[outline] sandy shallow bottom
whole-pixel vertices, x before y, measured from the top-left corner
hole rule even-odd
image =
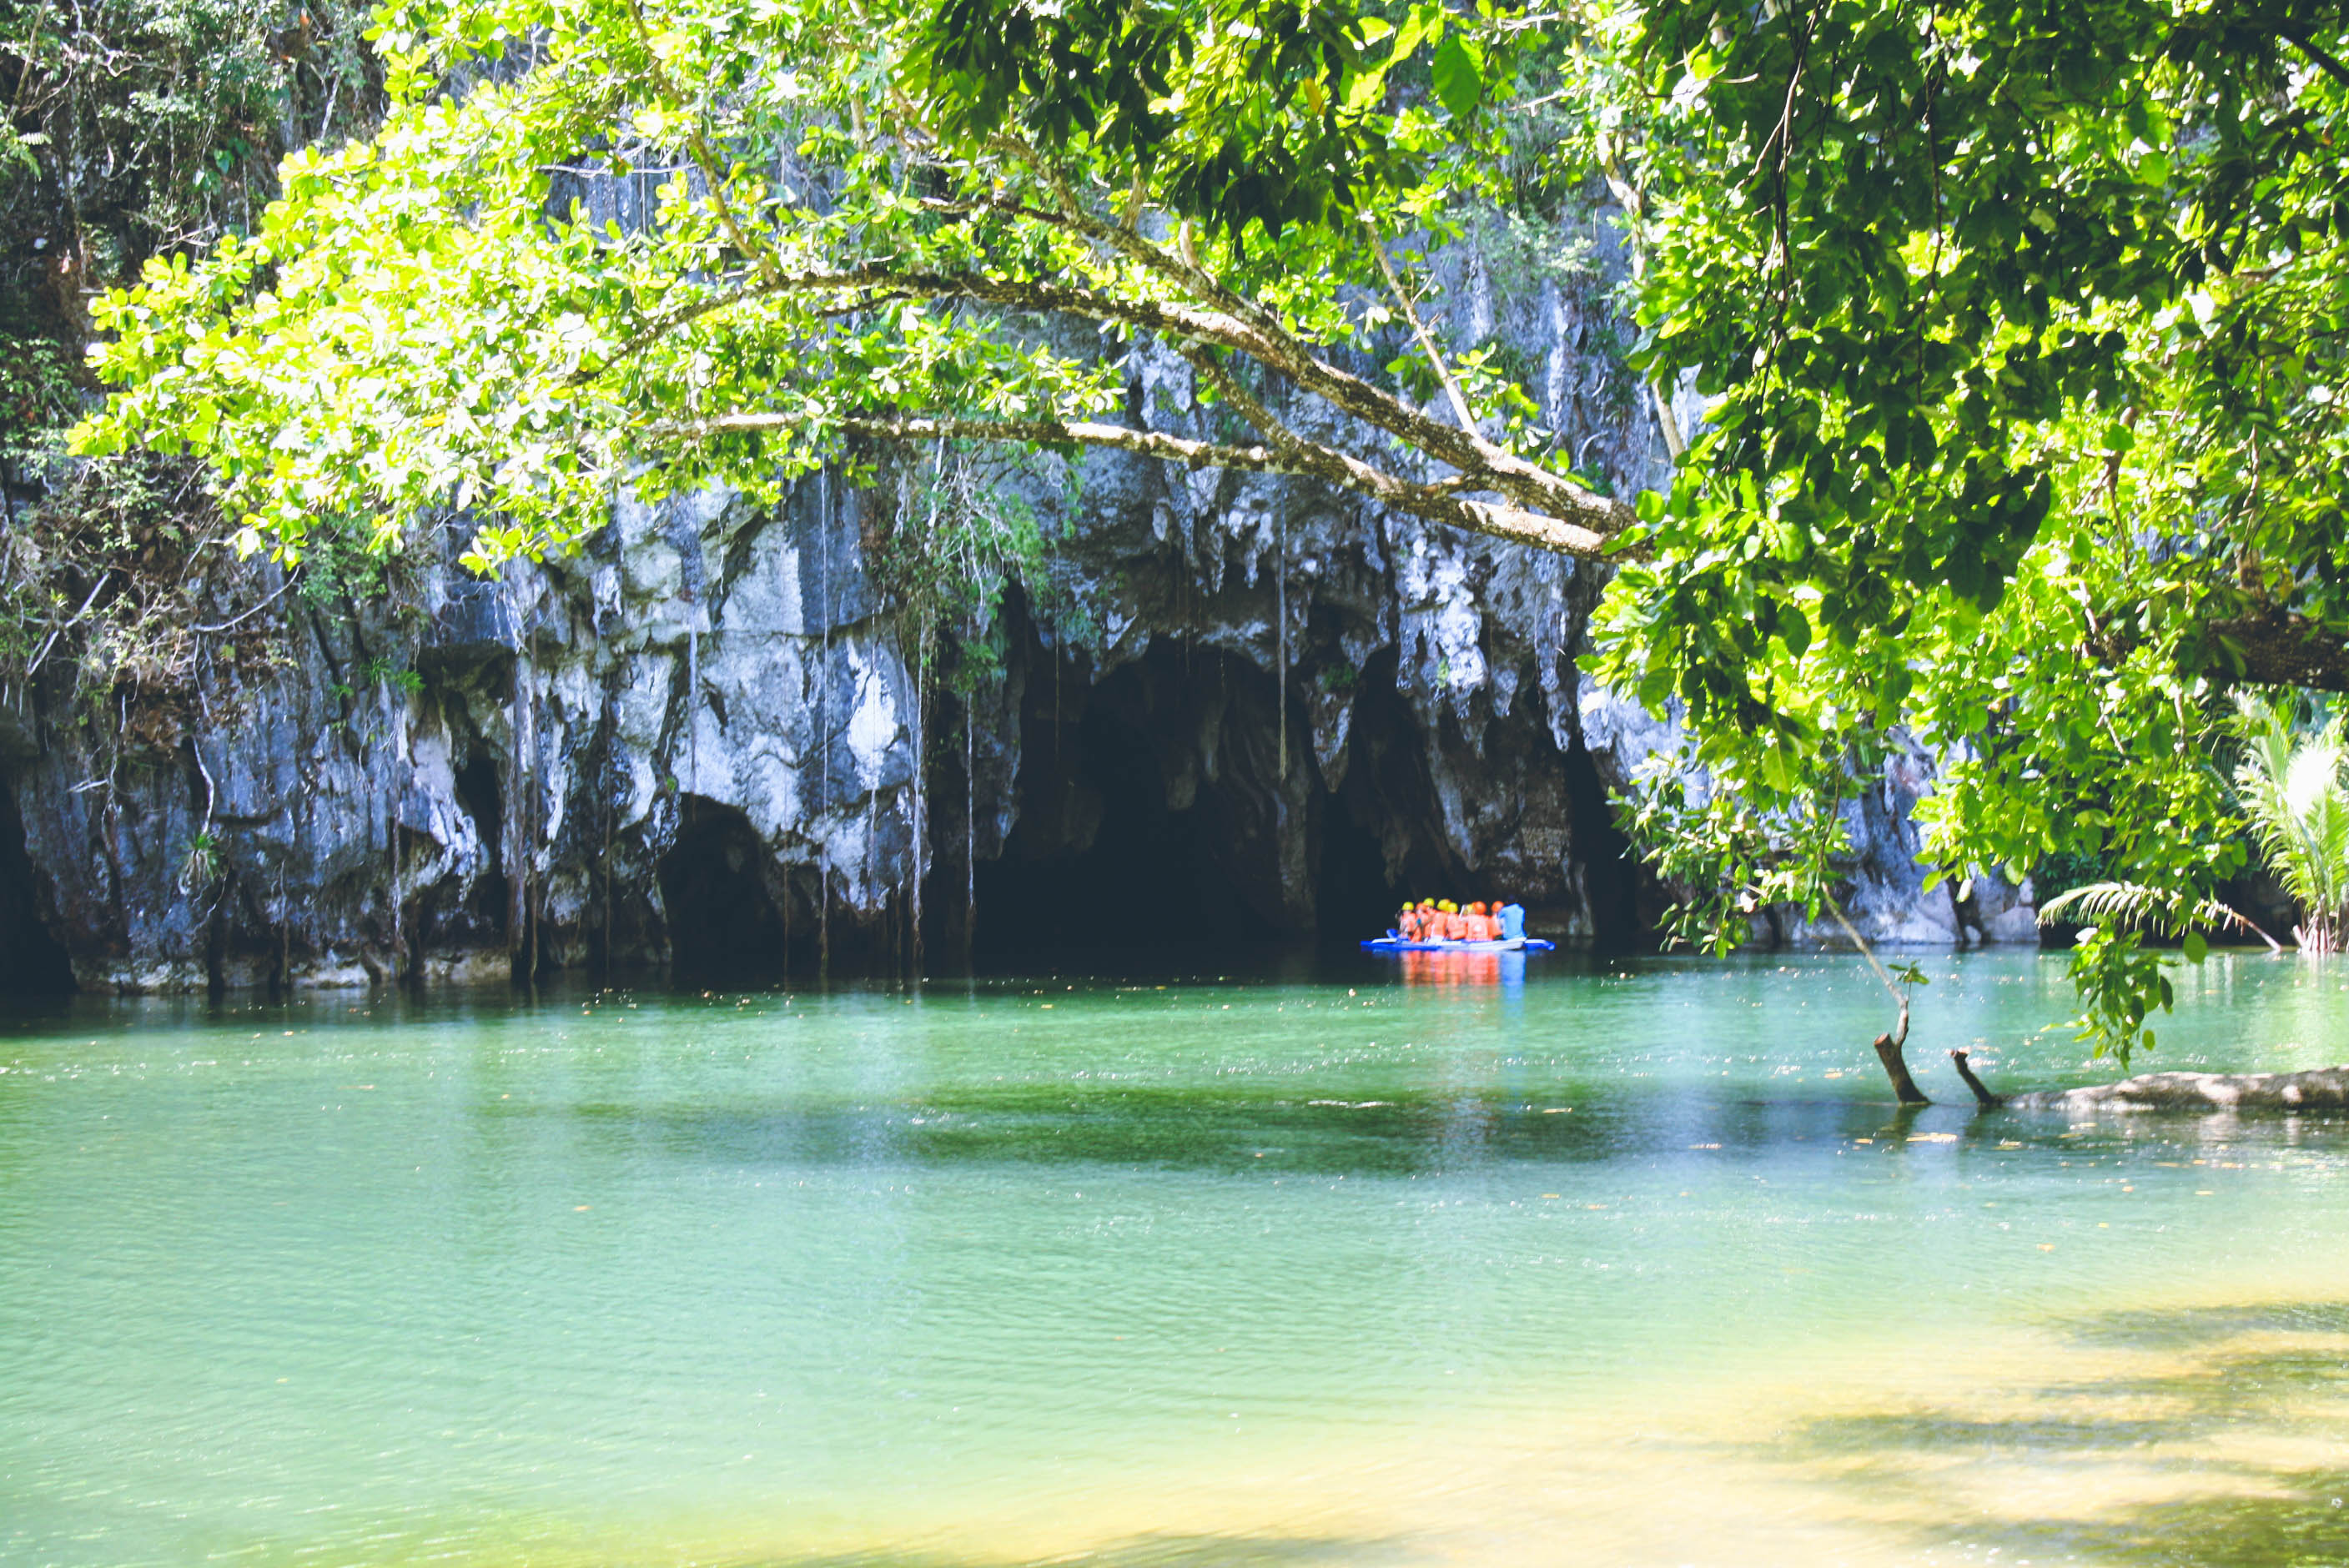
[[[1268,1447],[1225,1468],[1085,1483],[998,1507],[960,1504],[952,1522],[797,1517],[782,1527],[710,1534],[708,1517],[636,1518],[569,1542],[565,1560],[767,1563],[1045,1564],[1456,1564],[1502,1568],[1568,1562],[1604,1568],[1673,1563],[1715,1568],[2078,1563],[2275,1564],[2349,1562],[2349,1270],[2322,1271],[2258,1301],[2182,1298],[2133,1313],[2133,1332],[2184,1343],[2158,1348],[2099,1345],[2076,1332],[2019,1330],[1955,1345],[1873,1346],[1771,1377],[1657,1377],[1634,1394],[1394,1436],[1373,1446]]]

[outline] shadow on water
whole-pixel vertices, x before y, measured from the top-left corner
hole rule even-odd
[[[1847,1414],[1811,1421],[1794,1430],[1778,1458],[1831,1468],[1846,1485],[1952,1522],[1928,1531],[1938,1541],[2003,1560],[2085,1561],[2152,1568],[2333,1568],[2349,1561],[2349,1464],[2304,1462],[2312,1453],[2340,1452],[2349,1429],[2349,1301],[2309,1301],[2174,1310],[2117,1311],[2060,1325],[2081,1346],[2186,1353],[2186,1365],[2149,1375],[2049,1384],[2023,1392],[2024,1401],[2045,1408],[2004,1418],[1937,1408]],[[2004,1512],[1949,1487],[1953,1470],[1970,1462],[2027,1468],[2036,1485],[2075,1480],[2081,1510],[2074,1516]],[[2148,1471],[2171,1496],[2098,1503],[2117,1466]]]
[[[2292,1333],[2349,1336],[2349,1302],[2292,1302],[2232,1306],[2116,1312],[2071,1326],[2075,1336],[2092,1343],[2164,1348],[2206,1346],[2251,1333]]]
[[[778,1103],[760,1109],[593,1100],[554,1105],[497,1101],[481,1108],[492,1118],[564,1117],[587,1136],[720,1165],[894,1163],[935,1167],[1043,1164],[1311,1175],[1410,1176],[1519,1165],[1596,1163],[1664,1156],[1777,1161],[1810,1147],[1822,1160],[1856,1140],[1883,1144],[1871,1153],[1897,1160],[1914,1117],[1887,1106],[1839,1101],[1711,1102],[1671,1095],[1548,1093],[1529,1100],[1519,1092],[1387,1087],[1359,1098],[1285,1094],[1197,1086],[1108,1088],[1045,1084],[933,1090],[914,1099],[861,1106]],[[1920,1140],[1999,1152],[1997,1132],[1964,1130]]]

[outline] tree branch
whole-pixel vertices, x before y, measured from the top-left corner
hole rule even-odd
[[[2303,29],[2290,26],[2279,26],[2279,34],[2295,46],[2313,63],[2340,84],[2349,87],[2349,67],[2335,56],[2313,41]]]
[[[721,222],[737,246],[771,285],[779,281],[781,268],[770,248],[752,245],[725,194],[725,174],[719,170],[697,116],[687,139],[687,149],[708,184],[710,199]],[[660,58],[638,0],[628,0],[628,9],[649,68],[662,89],[681,105],[688,101],[685,95],[678,91]]]
[[[1379,236],[1366,227],[1366,237],[1380,271],[1444,390],[1464,431],[1479,434],[1477,422],[1462,389],[1389,262]]]
[[[1227,367],[1202,345],[1177,342],[1176,349],[1211,386],[1220,398],[1231,404],[1275,447],[1297,448],[1306,443],[1239,382]]]
[[[854,416],[821,423],[849,435],[885,440],[927,441],[944,438],[1048,447],[1100,447],[1186,465],[1317,478],[1432,521],[1547,551],[1594,560],[1608,558],[1610,536],[1553,515],[1463,498],[1444,486],[1406,483],[1342,452],[1311,442],[1238,446],[1199,441],[1161,432],[1082,420],[1008,420],[955,418]],[[657,437],[694,438],[728,434],[795,431],[819,423],[781,411],[747,411],[698,420],[657,423],[643,428]]]
[[[1573,518],[1578,525],[1603,533],[1619,531],[1637,521],[1632,509],[1541,469],[1482,438],[1472,420],[1459,430],[1322,360],[1285,328],[1272,313],[1224,284],[1204,269],[1133,232],[1096,219],[1073,205],[1059,214],[1033,208],[1008,197],[987,201],[984,208],[1092,239],[1214,307],[1208,315],[1243,327],[1246,338],[1204,336],[1243,351],[1348,413],[1459,469],[1490,473],[1495,489],[1525,507]],[[978,207],[941,201],[925,203],[940,211],[978,211]]]
[[[777,273],[755,286],[763,294],[889,291],[931,298],[965,298],[1019,310],[1112,322],[1156,334],[1173,343],[1205,342],[1243,352],[1351,417],[1463,471],[1471,489],[1494,491],[1510,501],[1479,521],[1458,524],[1573,553],[1593,553],[1583,545],[1560,541],[1607,540],[1636,521],[1631,509],[1514,455],[1478,436],[1429,417],[1395,397],[1315,356],[1285,335],[1274,338],[1230,314],[1164,301],[1118,297],[1083,287],[968,273],[945,273],[902,271],[877,263],[840,271]],[[1547,517],[1556,525],[1526,532],[1515,519]],[[1400,494],[1412,489],[1389,476],[1379,477]]]

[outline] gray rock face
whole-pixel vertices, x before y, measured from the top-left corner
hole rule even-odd
[[[1006,606],[999,667],[966,694],[917,686],[909,635],[876,592],[864,544],[870,498],[818,475],[770,511],[722,493],[628,505],[577,555],[482,583],[448,563],[460,526],[416,550],[420,615],[283,601],[283,661],[264,676],[207,677],[201,726],[170,757],[140,753],[45,689],[0,718],[0,777],[23,823],[24,857],[0,841],[0,942],[26,953],[52,940],[83,987],[133,990],[463,978],[571,966],[671,965],[682,975],[905,963],[918,928],[936,958],[978,940],[1078,939],[1112,923],[1260,934],[1378,931],[1397,895],[1518,899],[1538,930],[1579,942],[1635,941],[1661,900],[1624,861],[1606,795],[1673,734],[1577,668],[1600,574],[1571,561],[1434,529],[1301,481],[1182,469],[1097,453],[1072,473],[1038,459],[1030,498],[1049,526],[1057,593]],[[1650,402],[1625,385],[1596,276],[1502,290],[1471,255],[1452,293],[1471,335],[1515,345],[1577,465],[1630,490],[1657,479],[1664,459]],[[1892,940],[2028,939],[2028,909],[1995,878],[1979,878],[1972,919],[1943,892],[1922,894],[1907,810],[1930,774],[1923,757],[1899,764],[1855,811],[1863,863],[1854,909],[1873,935]],[[1184,361],[1144,345],[1128,361],[1131,415],[1188,436],[1210,431]],[[1305,402],[1288,412],[1309,428],[1329,411]]]

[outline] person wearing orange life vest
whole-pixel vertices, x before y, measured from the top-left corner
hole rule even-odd
[[[1396,921],[1395,933],[1400,939],[1408,942],[1418,941],[1421,925],[1417,906],[1406,901],[1402,905]]]
[[[1466,923],[1466,939],[1472,941],[1488,941],[1494,938],[1493,923],[1486,913],[1487,905],[1480,901],[1470,904]]]
[[[1452,942],[1464,940],[1462,919],[1458,907],[1454,902],[1447,899],[1438,902],[1437,939]]]

